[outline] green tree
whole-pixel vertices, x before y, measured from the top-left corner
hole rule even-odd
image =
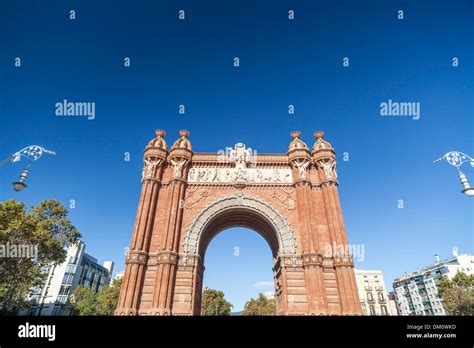
[[[233,305],[225,299],[225,294],[221,291],[215,290],[205,287],[202,294],[201,309],[201,315],[212,316],[221,316],[230,315]]]
[[[98,304],[97,297],[97,293],[91,289],[87,287],[82,286],[78,286],[73,293],[70,299],[70,303],[72,308],[73,314],[78,315],[96,315],[97,311]]]
[[[121,285],[122,283],[122,279],[113,281],[111,286],[104,287],[97,295],[97,315],[102,315],[106,316],[109,315],[113,315],[117,305],[119,297]]]
[[[468,275],[459,271],[451,280],[446,277],[442,278],[438,286],[439,291],[443,298],[443,306],[448,315],[474,315],[474,275]]]
[[[268,316],[275,315],[276,309],[275,299],[268,299],[264,294],[260,293],[258,299],[251,299],[247,301],[244,307],[243,315],[252,316],[257,316],[261,315],[264,316]]]
[[[12,200],[0,202],[0,245],[4,246],[3,253],[6,245],[13,246],[25,245],[34,246],[38,254],[31,258],[0,257],[0,314],[13,314],[29,305],[26,299],[31,290],[44,282],[45,276],[44,267],[64,262],[66,255],[66,248],[70,245],[76,243],[81,235],[67,218],[68,212],[64,206],[56,200],[46,200],[27,209],[23,203]]]

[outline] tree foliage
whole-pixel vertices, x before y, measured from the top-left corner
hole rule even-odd
[[[205,287],[202,294],[201,309],[201,315],[212,316],[221,316],[230,315],[233,305],[225,299],[225,294],[221,291],[215,290]]]
[[[27,245],[36,246],[37,256],[32,258],[0,257],[0,314],[12,314],[28,305],[27,296],[32,289],[42,284],[46,275],[43,269],[47,266],[61,263],[65,260],[67,247],[76,242],[80,238],[80,234],[67,217],[69,213],[64,206],[56,200],[46,200],[27,209],[23,203],[12,200],[0,202],[0,242],[2,246],[11,245]]]
[[[102,315],[106,316],[109,315],[113,315],[117,305],[120,293],[122,283],[122,279],[117,279],[113,281],[112,285],[104,288],[97,294],[97,315]]]
[[[268,299],[264,294],[260,293],[257,299],[253,299],[253,298],[246,302],[243,313],[243,315],[254,316],[268,316],[275,315],[276,309],[275,299]]]
[[[74,291],[71,296],[70,301],[74,315],[81,315],[85,316],[90,315],[96,315],[97,307],[98,306],[97,301],[97,293],[90,288],[82,286],[78,286]]]
[[[438,286],[439,291],[443,298],[443,306],[448,315],[474,315],[474,275],[468,275],[459,271],[451,280],[446,277],[442,278]]]
[[[122,280],[119,280],[114,280],[111,286],[105,286],[102,290],[97,293],[91,289],[83,286],[78,286],[75,290],[70,299],[70,303],[73,315],[88,316],[96,315],[109,316],[113,315],[117,306]]]

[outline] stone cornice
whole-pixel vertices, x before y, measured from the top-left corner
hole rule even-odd
[[[201,183],[188,183],[189,187],[227,187],[234,188],[236,184],[240,184],[237,182],[233,182],[223,183],[215,182],[210,183],[205,182]],[[292,187],[295,185],[291,183],[244,183],[246,188],[247,187],[259,187],[263,188],[276,187]]]
[[[322,266],[323,264],[323,255],[320,253],[312,252],[314,253],[303,253],[302,257],[303,259],[303,264],[306,266]]]
[[[128,264],[135,264],[146,265],[147,263],[148,257],[148,253],[144,251],[138,250],[130,250],[127,256],[125,263]]]
[[[160,184],[163,182],[160,179],[148,177],[149,178],[145,178],[140,181],[143,183],[145,182],[148,181],[155,183]]]
[[[170,251],[161,251],[154,253],[150,253],[149,256],[148,265],[169,264],[177,265],[178,261],[178,255],[176,252]]]
[[[257,165],[260,164],[282,164],[289,165],[288,154],[257,154],[256,156],[257,160],[256,161]],[[212,163],[221,164],[220,160],[219,160],[222,155],[215,153],[197,152],[193,154],[192,160],[194,164],[207,163]]]

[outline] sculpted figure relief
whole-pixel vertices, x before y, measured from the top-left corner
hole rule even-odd
[[[227,148],[228,159],[233,162],[235,163],[235,168],[241,169],[246,168],[247,168],[247,164],[253,160],[253,152],[251,148],[246,148],[245,144],[241,143],[237,143],[234,148]]]
[[[296,166],[298,170],[299,175],[301,179],[305,179],[306,177],[306,170],[310,163],[310,161],[301,160],[299,161],[295,161],[293,162]]]
[[[146,178],[153,178],[155,174],[156,167],[160,164],[161,160],[156,160],[154,161],[149,158],[145,158],[144,161],[144,166],[142,172],[142,180]]]
[[[318,162],[318,164],[323,170],[325,174],[326,179],[336,179],[337,177],[337,173],[335,169],[336,162],[335,161],[330,159],[331,160],[322,160]]]
[[[188,182],[191,183],[280,183],[292,183],[291,168],[257,168],[255,162],[256,158],[255,153],[252,149],[248,148],[242,143],[237,143],[234,148],[230,147],[226,148],[226,155],[224,159],[222,156],[218,158],[218,163],[227,163],[226,167],[199,167],[197,166],[190,169],[188,175]],[[233,168],[227,167],[230,161],[234,166]]]
[[[230,183],[235,182],[258,183],[292,183],[291,170],[290,168],[275,168],[277,169],[265,168],[260,169],[252,168],[203,168],[195,167],[190,170],[188,176],[188,182],[193,183],[202,183],[206,182],[213,183]]]
[[[172,158],[171,160],[170,158],[170,163],[172,164],[174,169],[173,178],[181,178],[182,174],[182,170],[184,165],[187,161],[188,160],[184,159],[178,161]]]

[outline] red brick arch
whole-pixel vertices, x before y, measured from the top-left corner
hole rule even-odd
[[[351,256],[327,254],[328,247],[335,245],[344,247],[348,245],[337,190],[338,183],[335,165],[335,153],[330,144],[322,139],[323,132],[316,133],[317,140],[311,152],[300,138],[300,132],[292,133],[293,139],[286,154],[258,154],[241,143],[218,153],[201,153],[192,151],[188,131],[180,131],[180,137],[168,152],[163,130],[158,130],[156,139],[151,140],[145,150],[142,177],[142,190],[116,315],[198,315],[200,310],[205,251],[212,238],[224,229],[235,226],[249,227],[262,235],[270,245],[274,259],[275,296],[277,303],[277,315],[352,315],[361,314]]]

